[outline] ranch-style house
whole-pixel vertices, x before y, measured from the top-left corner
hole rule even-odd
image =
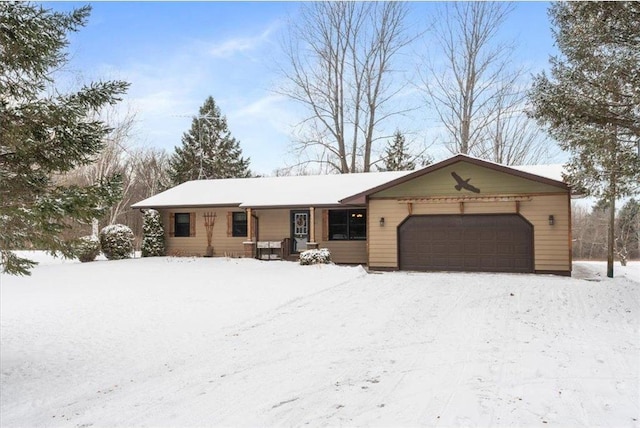
[[[510,167],[464,155],[457,155],[415,171],[387,172],[313,176],[295,176],[189,181],[135,204],[133,208],[159,210],[165,228],[167,254],[174,255],[257,257],[262,259],[295,258],[303,250],[315,248],[329,248],[333,262],[348,264],[364,264],[373,270],[465,271],[571,274],[571,189],[562,179],[558,169],[545,166]]]

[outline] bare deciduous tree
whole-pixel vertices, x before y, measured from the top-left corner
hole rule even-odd
[[[150,197],[171,187],[171,181],[169,173],[169,155],[163,150],[152,148],[146,149],[139,149],[135,151],[133,155],[136,160],[133,170],[135,178],[136,186],[135,199],[140,200]]]
[[[171,181],[169,171],[169,155],[163,150],[152,148],[134,148],[133,150],[129,150],[127,159],[130,164],[130,178],[131,184],[123,196],[123,200],[129,201],[121,212],[117,222],[125,224],[131,228],[138,240],[142,237],[142,217],[138,211],[130,208],[130,204],[152,196],[165,190],[171,186]]]
[[[165,190],[171,186],[169,171],[169,156],[164,150],[137,146],[133,141],[135,126],[135,113],[130,110],[123,112],[110,107],[102,111],[99,116],[112,129],[104,138],[104,147],[92,163],[78,168],[58,178],[59,182],[67,184],[86,185],[95,184],[108,177],[120,175],[122,183],[122,197],[108,208],[106,215],[102,218],[93,220],[92,233],[98,234],[99,225],[121,223],[130,227],[138,239],[142,236],[142,217],[138,211],[130,208],[132,204]],[[75,237],[88,233],[88,225],[74,224],[67,237]]]
[[[474,153],[478,156],[501,164],[510,165],[537,164],[549,158],[555,142],[550,141],[536,122],[527,117],[525,112],[526,98],[526,92],[517,90],[509,94],[506,90],[496,94],[496,103],[490,116],[492,120],[487,128],[485,137],[480,143]]]
[[[434,36],[438,52],[429,52],[425,71],[421,71],[421,78],[428,102],[447,132],[447,140],[445,144],[450,152],[469,154],[507,164],[535,163],[541,160],[546,156],[546,142],[541,136],[535,123],[531,122],[524,113],[527,82],[523,82],[524,74],[521,69],[513,68],[512,54],[514,46],[500,42],[497,38],[499,29],[513,9],[513,5],[508,3],[480,2],[455,2],[444,5],[434,16],[434,23],[430,33]]]
[[[373,144],[382,137],[378,135],[380,124],[398,111],[383,111],[389,100],[401,89],[389,78],[393,75],[392,61],[409,42],[404,26],[407,9],[406,4],[398,2],[313,2],[303,4],[300,18],[291,24],[287,40],[282,42],[288,62],[282,70],[288,85],[278,91],[303,105],[309,114],[299,126],[299,139],[295,146],[302,163],[318,163],[334,171],[346,173],[370,170]]]
[[[96,160],[91,164],[81,168],[76,172],[88,184],[93,184],[113,175],[120,175],[122,179],[122,198],[110,208],[108,213],[107,224],[114,224],[116,220],[132,202],[130,196],[130,190],[133,185],[133,168],[136,161],[130,153],[131,149],[130,140],[135,122],[135,113],[130,110],[126,111],[121,117],[114,108],[103,110],[101,118],[112,127],[105,139],[105,147]]]
[[[119,175],[122,179],[122,198],[109,208],[106,218],[106,224],[112,224],[128,207],[132,202],[130,196],[130,190],[133,185],[133,168],[135,160],[130,154],[129,141],[135,122],[135,114],[130,109],[121,115],[113,106],[103,110],[100,114],[96,114],[96,119],[100,119],[111,127],[110,132],[104,137],[104,148],[91,164],[81,166],[59,178],[60,181],[68,184],[87,185],[93,185],[115,175]],[[94,219],[92,227],[92,233],[97,234],[98,224],[98,219]]]
[[[574,259],[602,259],[606,257],[607,232],[606,227],[608,215],[608,209],[598,208],[591,209],[573,203],[572,210],[572,233],[573,239],[572,250]]]

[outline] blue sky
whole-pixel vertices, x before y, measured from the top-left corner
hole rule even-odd
[[[299,107],[274,92],[281,81],[276,65],[280,60],[280,41],[287,27],[287,19],[295,19],[300,4],[295,2],[92,2],[93,9],[87,26],[71,36],[70,62],[64,72],[70,82],[87,82],[99,79],[121,79],[131,82],[131,87],[121,108],[136,112],[135,144],[163,148],[171,153],[191,124],[191,119],[207,96],[212,95],[227,118],[231,132],[240,142],[244,155],[251,157],[251,168],[254,172],[269,175],[277,168],[293,161],[289,151],[293,126],[301,119]],[[518,3],[501,33],[503,40],[513,41],[519,46],[515,60],[531,75],[548,68],[548,56],[555,53],[547,12],[548,3],[536,2]],[[438,124],[426,109],[419,108],[407,116],[388,123],[390,128],[408,129],[417,145],[430,145],[437,136]],[[414,32],[425,29],[430,14],[439,4],[434,2],[411,2],[410,26]],[[413,59],[428,43],[427,38],[417,41],[407,52],[403,70],[408,77],[416,73]],[[60,3],[44,3],[46,7],[58,10],[68,10],[87,3],[64,2]],[[429,150],[438,161],[449,154],[438,144],[433,144]]]

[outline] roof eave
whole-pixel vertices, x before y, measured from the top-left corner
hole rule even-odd
[[[209,204],[172,204],[168,205],[164,204],[135,204],[131,205],[131,209],[164,209],[187,208],[203,208],[234,207],[239,207],[240,203],[235,202],[235,203]]]

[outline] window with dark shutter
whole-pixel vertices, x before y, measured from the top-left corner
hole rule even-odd
[[[247,237],[247,217],[246,212],[232,212],[232,237]]]
[[[191,217],[192,217],[190,213],[175,213],[173,217],[174,217],[174,237],[187,237],[191,236]]]

